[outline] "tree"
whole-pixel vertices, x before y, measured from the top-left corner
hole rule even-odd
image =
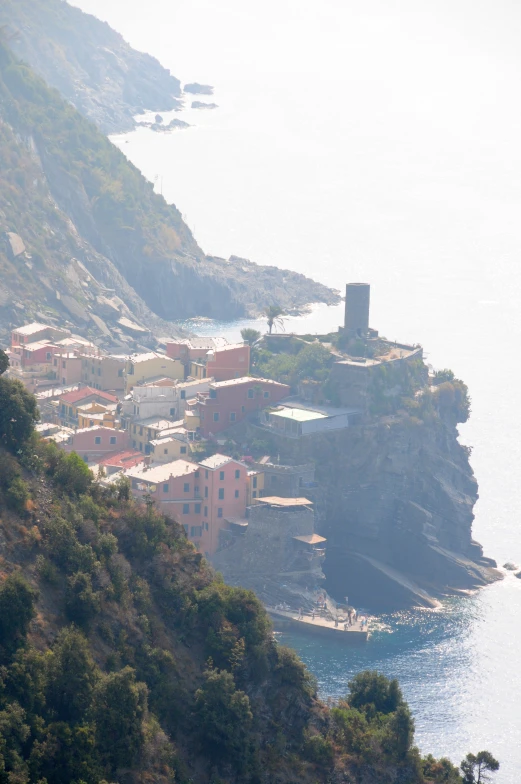
[[[253,346],[261,337],[261,332],[252,328],[245,328],[241,330],[241,336],[244,342],[251,346]]]
[[[284,331],[284,321],[282,317],[284,316],[284,311],[279,305],[275,304],[267,307],[264,312],[267,319],[268,328],[269,334],[272,334],[273,327],[279,327]]]
[[[195,715],[203,744],[209,754],[228,762],[238,769],[243,769],[250,757],[250,735],[253,719],[248,696],[242,691],[236,690],[234,679],[231,673],[225,671],[207,670],[205,674],[205,680],[201,688],[195,692]]]
[[[145,684],[136,681],[134,670],[127,666],[122,670],[104,677],[98,684],[93,698],[93,715],[96,726],[96,738],[97,746],[112,770],[118,767],[130,767],[138,759],[144,743],[143,721],[147,713],[147,688]]]
[[[9,359],[6,353],[1,349],[0,350],[0,375],[2,375],[7,369],[9,365]]]
[[[460,765],[464,784],[484,784],[491,781],[490,772],[495,772],[500,768],[500,763],[494,758],[490,752],[486,751],[479,751],[476,755],[469,753]]]
[[[349,684],[350,694],[348,700],[350,706],[365,711],[369,716],[379,713],[388,714],[396,711],[399,706],[405,705],[402,694],[396,679],[390,680],[376,671],[364,671],[357,674]]]
[[[29,624],[35,614],[34,605],[36,594],[21,574],[16,573],[9,576],[0,588],[0,659],[9,658],[24,641],[28,630]]]
[[[34,425],[39,416],[36,400],[34,396],[28,392],[20,381],[10,379],[0,376],[0,443],[11,452],[15,452],[23,448],[33,431]]]
[[[81,721],[84,717],[91,704],[93,691],[99,677],[99,672],[92,658],[86,638],[74,627],[69,627],[61,631],[56,640],[48,666],[47,704],[58,721],[72,723]]]

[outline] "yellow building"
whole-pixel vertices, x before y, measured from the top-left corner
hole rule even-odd
[[[106,356],[82,356],[82,381],[95,389],[106,390],[124,391],[125,386],[125,373],[127,361],[127,356],[108,355]]]
[[[150,453],[153,463],[167,463],[179,459],[191,460],[192,451],[191,446],[186,437],[184,428],[177,433],[173,433],[170,435],[155,439],[150,442]]]
[[[247,505],[249,506],[255,503],[258,498],[262,497],[264,489],[264,481],[265,477],[262,471],[253,470],[248,472],[247,493]]]
[[[151,454],[152,450],[151,442],[159,438],[162,431],[174,428],[176,424],[173,420],[165,419],[161,417],[151,417],[147,419],[134,421],[129,423],[129,432],[132,442],[132,447],[146,454]]]
[[[96,425],[100,425],[112,428],[116,428],[116,405],[110,405],[106,406],[96,402],[83,405],[77,406],[78,429],[88,428]]]
[[[184,366],[180,360],[171,359],[164,355],[153,352],[133,355],[127,358],[126,366],[125,393],[128,394],[134,386],[144,383],[154,378],[168,378],[176,380],[184,380]]]

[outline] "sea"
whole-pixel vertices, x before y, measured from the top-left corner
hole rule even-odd
[[[194,98],[218,104],[216,109],[192,109],[190,98],[182,112],[164,114],[190,122],[190,128],[162,135],[143,128],[112,140],[170,202],[176,203],[204,251],[225,257],[234,254],[262,263],[291,268],[341,290],[347,281],[371,282],[371,325],[389,338],[423,344],[428,362],[437,369],[449,367],[469,385],[472,401],[471,420],[460,428],[460,441],[472,447],[471,462],[480,486],[473,531],[488,556],[521,565],[521,140],[521,50],[519,43],[521,4],[506,0],[227,0],[73,0],[79,7],[109,22],[135,47],[153,54],[181,80],[214,85],[214,95]],[[459,762],[468,751],[490,750],[502,763],[495,782],[512,784],[521,778],[521,580],[506,572],[503,580],[470,596],[449,600],[437,611],[414,610],[377,618],[367,646],[351,648],[307,637],[285,635],[317,678],[322,696],[333,699],[346,693],[351,675],[368,667],[398,678],[415,716],[417,742],[421,750]],[[314,306],[308,315],[289,319],[285,330],[320,333],[342,324],[342,307]],[[201,334],[238,335],[245,322],[223,323],[194,320],[185,325]]]

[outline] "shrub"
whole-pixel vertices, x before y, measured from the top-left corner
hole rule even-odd
[[[46,697],[48,707],[53,713],[56,720],[74,723],[82,720],[91,706],[93,690],[100,676],[99,671],[92,658],[86,638],[75,627],[69,627],[60,632],[48,661],[48,680]]]
[[[34,604],[36,593],[23,577],[18,572],[9,576],[0,588],[0,658],[6,660],[22,645],[25,640],[30,622],[35,615]]]
[[[25,512],[26,504],[29,498],[29,493],[27,485],[22,478],[18,476],[13,479],[5,494],[7,503],[10,508],[19,513]]]
[[[66,608],[69,619],[81,626],[88,626],[91,621],[100,610],[100,601],[99,594],[93,590],[92,583],[90,575],[81,572],[77,572],[68,579],[66,595]]]

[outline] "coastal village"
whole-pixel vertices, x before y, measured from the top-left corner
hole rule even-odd
[[[264,435],[294,442],[357,426],[371,418],[371,391],[379,368],[417,363],[422,357],[422,347],[388,342],[369,326],[370,285],[355,283],[346,285],[345,321],[334,340],[301,337],[281,332],[260,337],[257,341],[230,344],[224,337],[195,337],[159,340],[154,351],[136,341],[134,353],[112,352],[61,326],[33,322],[16,328],[11,336],[9,376],[19,379],[37,398],[41,420],[37,427],[42,437],[53,441],[66,452],[75,451],[88,465],[101,483],[129,482],[131,493],[180,523],[197,550],[205,555],[230,583],[253,589],[279,625],[305,627],[315,633],[344,634],[351,640],[368,638],[367,618],[357,614],[346,596],[341,604],[334,601],[323,588],[327,539],[320,534],[316,511],[317,491],[314,463],[283,463],[277,454],[258,454]],[[294,385],[252,375],[252,356],[260,342],[273,354],[295,353],[295,344],[304,341],[306,345],[320,344],[330,359],[328,390],[318,380],[304,378]]]

